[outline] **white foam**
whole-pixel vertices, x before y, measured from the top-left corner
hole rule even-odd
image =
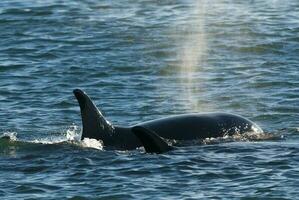
[[[252,141],[267,140],[275,138],[275,135],[258,131],[259,132],[252,131],[241,134],[240,133],[236,133],[230,136],[228,135],[222,136],[224,137],[212,138],[207,138],[202,141],[203,144],[212,144],[225,142],[244,141]]]
[[[252,128],[253,132],[258,133],[265,133],[263,131],[258,125],[254,124],[253,124],[251,128]]]
[[[52,144],[63,143],[63,142],[75,144],[80,142],[80,132],[78,126],[74,125],[69,126],[65,133],[63,135],[59,136],[49,136],[45,138],[41,138],[35,139],[31,141],[28,141],[28,142],[44,144]]]
[[[39,144],[52,144],[67,143],[85,148],[91,148],[101,150],[103,150],[103,142],[95,139],[85,138],[81,141],[80,136],[81,136],[80,129],[75,125],[71,125],[63,134],[56,136],[58,135],[53,135],[43,138],[35,138],[31,140],[22,141],[25,142]],[[0,137],[1,138],[6,138],[12,141],[18,141],[16,132],[4,132]]]
[[[17,133],[15,132],[4,132],[1,136],[0,138],[9,138],[9,140],[14,141],[18,140],[17,139]]]
[[[61,143],[66,141],[65,139],[61,138],[60,138],[46,137],[48,138],[36,139],[29,141],[27,141],[31,143],[42,144],[56,144]]]
[[[94,139],[86,138],[84,138],[81,142],[81,146],[83,147],[92,148],[100,150],[103,150],[103,145],[102,141]]]
[[[77,126],[73,124],[73,125],[70,126],[66,132],[66,139],[69,141],[80,141],[80,137],[79,130],[78,126]]]

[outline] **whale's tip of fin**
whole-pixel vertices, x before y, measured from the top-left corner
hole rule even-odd
[[[82,106],[85,104],[86,96],[87,96],[85,92],[80,89],[74,89],[73,92],[74,95],[77,99],[81,107]]]
[[[86,93],[82,90],[77,88],[78,89],[74,89],[73,91],[74,95],[80,95],[81,93],[81,95]]]
[[[83,90],[79,89],[75,89],[74,88],[73,93],[77,99],[78,101],[83,100],[84,100],[87,95],[86,94]]]
[[[84,92],[80,89],[77,88],[73,90],[74,93],[79,92]]]
[[[144,147],[146,152],[149,153],[158,153],[158,154],[166,152],[173,149],[173,147],[168,145],[161,137],[154,132],[144,127],[140,126],[137,126],[132,128],[132,131],[140,141]]]

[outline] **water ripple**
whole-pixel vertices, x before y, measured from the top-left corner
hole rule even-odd
[[[299,122],[298,41],[298,1],[293,0],[282,2],[276,0],[236,1],[227,0],[213,1],[178,0],[174,1],[94,1],[82,0],[78,1],[42,0],[15,1],[3,0],[0,4],[0,110],[0,197],[4,199],[24,199],[28,198],[49,199],[205,199],[296,199],[298,195],[298,126]],[[100,142],[90,141],[80,142],[80,112],[72,93],[73,88],[85,89],[109,120],[115,124],[126,125],[170,115],[191,112],[225,111],[241,114],[259,124],[270,135],[263,135],[234,138],[210,139],[185,145],[178,145],[177,149],[162,155],[147,154],[141,149],[130,151],[114,151],[103,148]]]

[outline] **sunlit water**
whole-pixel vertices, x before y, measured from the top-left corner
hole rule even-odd
[[[299,171],[299,5],[299,0],[282,1],[272,0],[240,1],[227,0],[197,1],[193,0],[181,1],[57,1],[0,1],[0,136],[0,199],[34,198],[39,199],[198,199],[204,198],[221,199],[298,199]],[[130,125],[143,121],[180,113],[221,111],[239,114],[257,123],[267,134],[251,134],[216,139],[212,138],[179,146],[176,150],[162,155],[145,154],[142,148],[131,151],[119,151],[105,150],[101,142],[93,140],[80,141],[81,123],[79,107],[72,93],[75,88],[84,89],[113,124]]]

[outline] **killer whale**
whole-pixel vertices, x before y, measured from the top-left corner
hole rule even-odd
[[[173,149],[162,139],[181,140],[189,140],[222,137],[225,135],[232,135],[236,133],[242,134],[246,132],[255,131],[262,132],[262,129],[253,122],[245,118],[238,115],[226,113],[197,113],[177,115],[144,122],[132,126],[124,127],[116,126],[107,121],[88,95],[83,91],[79,89],[75,89],[73,92],[79,104],[81,113],[82,125],[83,126],[81,140],[85,138],[100,140],[102,141],[105,147],[126,150],[136,149],[137,147],[144,146],[146,151],[152,153],[161,153]]]

